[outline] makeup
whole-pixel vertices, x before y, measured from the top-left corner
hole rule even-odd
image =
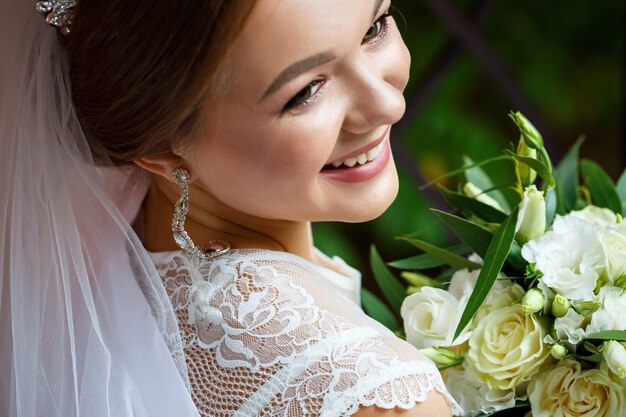
[[[370,180],[382,171],[388,163],[391,154],[390,150],[389,137],[390,126],[387,128],[382,136],[378,139],[365,147],[350,153],[338,160],[325,166],[320,173],[326,177],[336,181],[347,182],[362,182]]]

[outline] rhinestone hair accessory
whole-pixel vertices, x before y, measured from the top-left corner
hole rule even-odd
[[[45,15],[46,23],[59,28],[64,35],[70,34],[70,27],[74,18],[74,7],[78,5],[78,0],[49,0],[47,1],[40,1],[36,3],[36,10],[42,14]]]
[[[172,176],[174,180],[181,190],[181,198],[176,202],[174,215],[172,221],[172,229],[175,241],[180,248],[191,255],[196,256],[202,259],[210,259],[230,251],[230,243],[220,240],[214,240],[209,242],[210,246],[206,249],[202,249],[196,246],[184,228],[185,219],[189,209],[189,183],[190,175],[184,168],[179,168],[173,171]]]

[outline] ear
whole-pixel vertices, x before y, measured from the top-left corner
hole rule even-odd
[[[172,153],[153,157],[143,157],[134,161],[135,164],[148,171],[161,176],[172,182],[172,173],[174,170],[183,166],[183,159],[179,156]]]

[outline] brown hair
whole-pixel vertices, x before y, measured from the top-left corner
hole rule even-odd
[[[247,19],[255,3],[251,0],[168,0],[162,1],[82,0],[77,8],[70,35],[60,35],[69,60],[71,89],[75,106],[85,130],[99,142],[115,162],[128,163],[140,157],[165,154],[188,137],[196,122],[200,102],[213,81],[229,47]]]

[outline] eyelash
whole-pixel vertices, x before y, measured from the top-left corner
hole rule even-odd
[[[314,102],[322,93],[327,80],[323,78],[319,78],[314,80],[296,94],[285,106],[283,111],[285,112],[306,106]],[[380,23],[380,28],[374,37],[370,40],[364,41],[360,44],[371,46],[376,45],[386,38],[388,34],[390,26],[389,20],[393,17],[395,10],[391,5],[387,12],[379,17],[370,27],[370,28]],[[300,101],[297,99],[301,94],[309,92],[310,90],[311,92],[307,98]],[[317,87],[316,91],[312,90]]]

